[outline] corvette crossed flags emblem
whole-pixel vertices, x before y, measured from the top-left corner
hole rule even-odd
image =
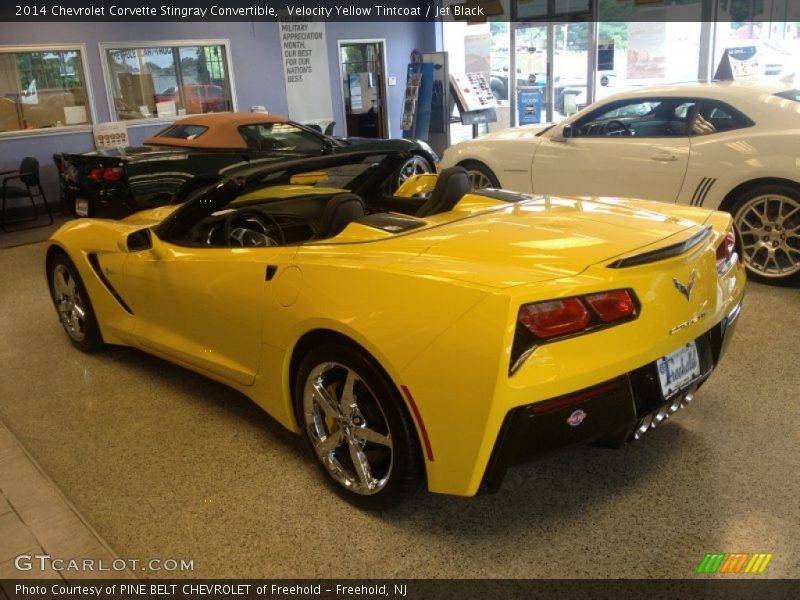
[[[680,282],[677,278],[673,278],[673,282],[678,291],[686,297],[687,301],[689,301],[696,281],[697,275],[697,271],[693,269],[690,275],[689,280],[686,285]]]

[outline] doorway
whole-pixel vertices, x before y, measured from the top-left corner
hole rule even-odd
[[[575,113],[590,102],[593,92],[589,74],[592,70],[592,61],[596,54],[593,50],[593,29],[588,21],[572,21],[574,22],[522,23],[514,29],[514,50],[517,90],[517,124],[532,123],[555,123]]]
[[[343,102],[345,115],[345,131],[347,137],[387,138],[389,130],[386,102],[387,93],[386,86],[386,71],[385,40],[339,40],[339,56]]]

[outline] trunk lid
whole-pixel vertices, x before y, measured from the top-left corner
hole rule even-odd
[[[477,214],[457,221],[435,226],[406,237],[423,246],[415,258],[402,265],[401,269],[436,274],[491,287],[501,288],[576,275],[592,265],[636,252],[656,249],[685,240],[702,229],[698,223],[627,205],[626,201],[617,199],[583,199],[543,198],[511,205],[507,208]]]

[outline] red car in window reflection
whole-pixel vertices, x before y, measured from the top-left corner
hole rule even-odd
[[[194,114],[223,111],[227,109],[225,91],[223,87],[212,84],[188,84],[179,89],[183,92],[178,94],[179,88],[175,86],[168,87],[154,97],[157,102],[174,101],[178,108],[185,108],[188,114]]]

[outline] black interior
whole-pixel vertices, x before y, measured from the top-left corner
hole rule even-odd
[[[253,173],[237,180],[228,179],[208,188],[204,195],[184,204],[155,229],[160,238],[184,245],[214,247],[253,247],[290,245],[335,237],[352,222],[396,233],[425,225],[420,218],[451,210],[470,189],[467,173],[461,168],[451,168],[442,172],[432,193],[428,197],[410,198],[393,196],[398,181],[396,170],[408,156],[404,153],[380,155],[365,154],[352,157],[329,157],[312,161],[302,160]],[[288,186],[295,190],[303,190],[292,178],[302,174],[310,174],[319,169],[326,170],[326,178],[317,184],[321,193],[326,187],[351,191],[345,192],[304,194],[291,197],[268,197],[250,202],[238,202],[238,198],[254,190]]]
[[[623,112],[619,115],[615,110],[604,107],[601,114],[595,113],[589,115],[574,125],[575,136],[583,137],[631,136],[644,137],[663,137],[684,136],[688,135],[690,125],[696,114],[696,102],[691,101],[684,98],[664,98],[656,100],[652,109],[644,114],[630,115]]]

